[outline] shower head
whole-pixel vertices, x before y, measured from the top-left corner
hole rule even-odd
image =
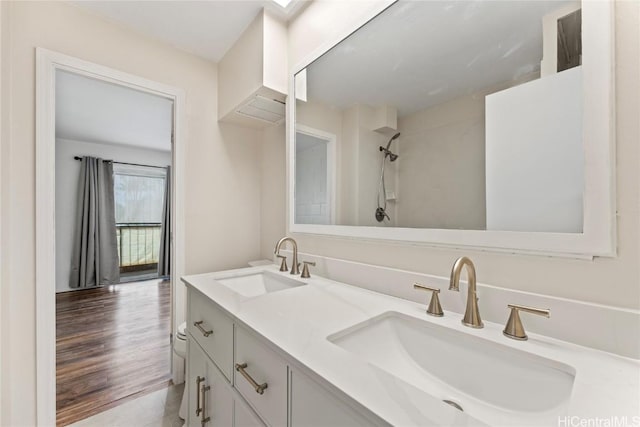
[[[392,162],[396,160],[398,156],[398,155],[392,153],[389,149],[392,142],[400,136],[400,132],[397,132],[396,134],[391,137],[387,144],[386,148],[382,146],[379,147],[379,150],[385,153],[384,157],[390,157],[390,161]]]
[[[387,144],[386,148],[385,148],[381,146],[378,148],[385,153],[385,157],[389,157],[391,162],[395,161],[397,159],[398,155],[394,154],[389,150],[391,143],[395,140],[400,136],[400,132],[397,132],[396,134],[391,137]]]
[[[392,136],[388,142],[387,147],[386,145],[386,150],[388,151],[390,147],[391,142],[395,140],[400,136],[400,132],[398,132],[393,136]]]

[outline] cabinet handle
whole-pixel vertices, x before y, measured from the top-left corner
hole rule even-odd
[[[244,370],[248,367],[247,363],[239,364],[236,363],[235,366],[236,371],[240,372],[244,378],[248,381],[258,394],[262,395],[264,392],[264,390],[268,388],[268,383],[259,384]]]
[[[210,390],[210,386],[201,385],[202,397],[202,406],[201,419],[201,423],[202,427],[205,427],[205,424],[210,421],[210,415],[205,418],[206,412],[206,392]]]
[[[194,321],[194,326],[202,333],[204,337],[207,337],[213,333],[213,331],[211,330],[206,330],[202,327],[203,321],[196,321],[195,323]]]
[[[195,413],[198,417],[203,410],[202,408],[201,410],[201,399],[200,390],[201,392],[200,384],[206,379],[203,377],[197,376],[196,381],[196,394],[197,392],[196,408]]]

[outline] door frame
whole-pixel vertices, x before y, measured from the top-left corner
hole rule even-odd
[[[171,333],[173,337],[178,325],[185,320],[185,286],[179,286],[179,277],[184,274],[184,184],[183,179],[185,168],[184,158],[186,137],[185,94],[182,89],[170,86],[107,67],[53,51],[38,47],[36,51],[36,234],[36,404],[37,425],[47,426],[56,424],[56,326],[55,291],[55,80],[56,70],[62,70],[130,88],[169,99],[173,101],[172,180],[172,214]],[[171,372],[173,381],[178,384],[184,380],[184,364],[171,352]]]

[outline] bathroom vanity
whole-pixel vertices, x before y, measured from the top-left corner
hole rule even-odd
[[[186,385],[189,395],[188,426],[254,426],[487,425],[554,425],[573,416],[583,419],[623,419],[632,424],[640,412],[639,361],[531,333],[528,341],[513,341],[502,334],[503,325],[486,320],[483,329],[471,329],[461,324],[462,314],[450,311],[444,299],[444,317],[427,316],[425,304],[394,297],[314,275],[307,280],[278,270],[275,264],[183,277],[188,289],[188,372]]]

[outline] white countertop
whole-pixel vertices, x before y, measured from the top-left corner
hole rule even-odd
[[[445,311],[445,317],[437,318],[425,314],[426,305],[381,294],[316,276],[306,279],[279,272],[275,265],[269,265],[182,277],[187,285],[208,297],[238,322],[252,329],[269,341],[286,356],[315,374],[388,423],[399,426],[420,425],[482,425],[482,422],[445,404],[440,400],[372,365],[327,340],[328,336],[387,312],[395,312],[440,325],[505,346],[535,354],[573,367],[576,372],[572,393],[566,415],[575,419],[553,424],[571,426],[580,420],[605,420],[600,423],[626,419],[627,425],[640,425],[640,362],[608,353],[530,333],[528,342],[511,340],[502,335],[503,325],[485,322],[485,328],[476,330],[460,324],[461,315]],[[306,282],[308,286],[300,286],[251,298],[243,297],[216,281],[220,279],[260,272],[266,270]]]

